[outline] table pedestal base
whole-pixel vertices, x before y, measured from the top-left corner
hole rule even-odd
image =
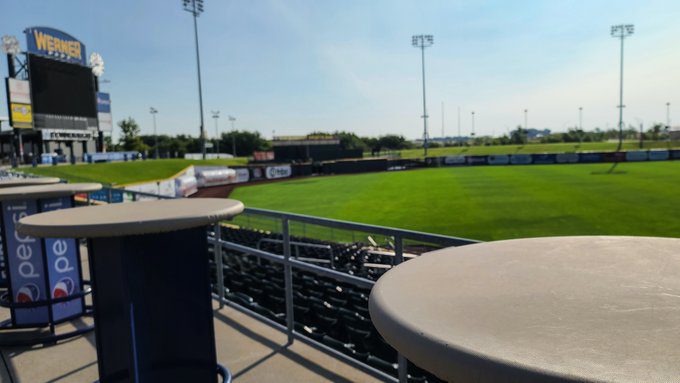
[[[217,382],[217,370],[206,229],[196,228],[166,233],[91,239],[89,255],[94,295],[94,312],[100,382],[136,381],[181,382]]]

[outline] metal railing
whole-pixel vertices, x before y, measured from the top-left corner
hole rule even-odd
[[[369,289],[375,284],[373,280],[300,260],[290,254],[292,247],[306,245],[327,249],[332,247],[325,245],[317,245],[291,240],[290,223],[300,223],[314,225],[332,229],[350,230],[383,235],[390,238],[394,256],[393,265],[404,262],[404,245],[407,240],[433,244],[443,247],[468,245],[479,241],[462,238],[346,221],[254,208],[245,208],[243,215],[267,217],[276,221],[281,230],[281,240],[266,239],[267,242],[279,243],[283,246],[281,255],[222,239],[222,223],[217,223],[209,234],[209,243],[213,245],[213,252],[216,269],[216,285],[217,293],[212,296],[218,300],[221,308],[225,304],[285,332],[287,336],[287,345],[291,344],[297,339],[309,344],[382,379],[395,382],[408,382],[407,360],[399,353],[397,359],[397,378],[364,362],[346,354],[295,330],[294,309],[293,269],[299,270],[325,277],[360,288]],[[245,254],[282,265],[284,277],[285,317],[285,326],[249,308],[228,299],[225,288],[224,269],[225,254],[223,250]],[[127,200],[136,201],[142,198],[169,199],[170,197],[120,189],[106,188],[107,202],[113,201],[111,194],[117,192],[123,192],[132,196]],[[330,248],[331,259],[333,259],[333,252]],[[87,202],[91,201],[88,193]]]

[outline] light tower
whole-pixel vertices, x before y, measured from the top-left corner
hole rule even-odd
[[[524,109],[524,118],[525,122],[524,126],[525,130],[528,130],[528,109]]]
[[[219,115],[220,111],[211,111],[212,117],[214,119],[215,123],[215,132],[216,136],[215,149],[214,153],[219,153],[219,143],[220,139],[218,129],[218,123]]]
[[[154,135],[155,159],[159,159],[158,136],[157,134],[156,123],[156,115],[159,111],[153,107],[150,107],[150,113],[152,116],[153,121]]]
[[[202,158],[206,160],[206,153],[204,123],[201,77],[200,64],[199,47],[197,25],[197,17],[204,11],[203,6],[203,0],[182,0],[183,9],[192,14],[193,18],[195,39],[196,56],[198,83],[199,103],[200,125],[200,139],[202,154]]]
[[[236,134],[234,126],[236,119],[236,118],[230,115],[229,114],[228,119],[231,123],[232,135],[232,153],[233,157],[236,157],[236,149],[235,138]]]
[[[423,92],[423,115],[422,115],[424,126],[423,136],[424,144],[423,146],[424,150],[424,156],[427,157],[428,139],[427,116],[426,99],[425,74],[425,65],[424,52],[425,48],[433,45],[433,35],[413,35],[412,38],[412,46],[416,47],[421,49],[422,74]]]
[[[474,140],[475,132],[475,113],[473,110],[471,113],[471,136]]]
[[[620,39],[620,98],[618,107],[619,109],[619,143],[617,148],[617,152],[621,150],[623,138],[623,107],[624,109],[623,100],[623,69],[624,47],[624,39],[634,33],[634,25],[630,24],[615,25],[611,27],[611,36]]]

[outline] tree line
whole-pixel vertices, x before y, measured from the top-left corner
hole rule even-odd
[[[599,142],[618,139],[619,133],[618,129],[584,131],[577,128],[570,128],[567,132],[553,133],[546,131],[527,130],[520,126],[500,137],[483,136],[473,137],[457,137],[439,141],[429,141],[428,146],[434,148],[443,146],[478,145],[520,145],[530,143],[554,143]],[[156,152],[156,141],[160,158],[183,158],[185,153],[201,153],[201,147],[199,138],[183,134],[173,136],[167,135],[142,135],[140,127],[134,119],[130,117],[117,123],[121,131],[120,140],[114,144],[109,136],[106,143],[109,151],[138,151],[154,157]],[[332,135],[338,138],[343,149],[358,149],[376,154],[387,151],[392,151],[422,147],[422,143],[417,144],[408,140],[404,136],[390,134],[377,137],[359,136],[354,133],[345,131],[326,132],[316,131],[310,135]],[[206,142],[212,143],[213,147],[205,150],[209,153],[216,152],[234,154],[238,156],[251,156],[254,151],[264,151],[271,150],[271,142],[262,137],[260,133],[236,130],[222,133],[219,140],[209,138]],[[668,140],[668,132],[664,125],[656,124],[647,130],[642,132],[631,125],[623,130],[624,140]]]

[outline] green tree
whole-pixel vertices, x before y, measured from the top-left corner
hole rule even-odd
[[[118,122],[118,125],[121,130],[120,144],[123,150],[145,152],[148,150],[148,146],[144,144],[139,135],[141,130],[139,126],[136,122],[132,117],[128,117],[128,118]]]
[[[219,145],[221,153],[232,153],[234,144],[236,148],[236,156],[248,156],[252,155],[253,151],[263,151],[272,149],[269,143],[262,137],[259,132],[239,131],[238,130],[226,133],[222,133]]]

